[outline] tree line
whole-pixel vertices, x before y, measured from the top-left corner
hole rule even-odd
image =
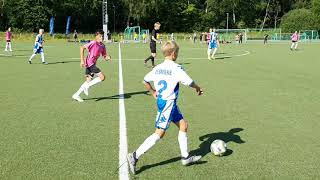
[[[144,28],[152,29],[154,22],[159,21],[162,25],[162,30],[166,32],[182,32],[205,31],[208,27],[225,28],[277,28],[282,27],[286,31],[291,31],[295,29],[320,29],[320,0],[108,0],[108,9],[109,28],[111,32],[115,31],[120,32],[127,26],[141,25]],[[76,29],[81,32],[91,32],[98,28],[102,28],[102,0],[0,0],[0,24],[2,31],[9,27],[13,27],[15,31],[35,31],[40,28],[45,28],[48,32],[50,16],[55,18],[55,32],[63,33],[65,30],[67,15],[72,17],[71,28]]]

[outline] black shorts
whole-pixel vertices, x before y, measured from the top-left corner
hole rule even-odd
[[[156,53],[156,43],[150,43],[150,47],[151,53]]]
[[[6,40],[6,42],[11,42],[11,40]]]
[[[292,43],[296,43],[298,41],[293,41],[292,39]]]
[[[97,65],[93,65],[91,66],[86,68],[85,73],[85,75],[90,75],[92,77],[96,74],[101,72],[101,70],[97,67],[95,66]]]

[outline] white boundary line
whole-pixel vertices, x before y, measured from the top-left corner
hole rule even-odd
[[[244,50],[242,51],[245,53],[240,54],[225,56],[216,56],[216,58],[225,58],[238,57],[245,56],[250,54],[250,51]],[[207,57],[203,56],[205,57],[193,57],[187,58],[181,57],[178,59],[187,60],[207,60]],[[77,60],[80,58],[78,57],[46,57],[44,58],[51,59],[65,59],[65,60],[69,59],[73,60]],[[31,56],[17,55],[13,55],[1,54],[0,52],[0,57],[11,57],[24,58],[28,58]],[[124,59],[121,59],[121,61],[143,61],[143,59],[135,59],[128,58]],[[119,54],[119,58],[120,60],[120,56]]]
[[[123,80],[122,67],[121,50],[121,46],[119,42],[119,97],[120,95],[119,102],[119,142],[120,140],[119,147],[119,180],[129,180],[129,175],[126,157],[128,153],[127,136],[126,121],[125,108],[124,99]]]

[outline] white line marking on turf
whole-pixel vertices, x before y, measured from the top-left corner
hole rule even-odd
[[[122,67],[121,50],[121,46],[119,42],[119,97],[120,95],[119,102],[119,117],[120,115],[119,124],[119,142],[120,140],[119,149],[119,167],[120,165],[119,172],[119,179],[122,180],[127,180],[129,179],[129,175],[128,168],[126,161],[126,156],[128,152],[127,137],[126,121],[125,108],[124,99],[123,80]]]

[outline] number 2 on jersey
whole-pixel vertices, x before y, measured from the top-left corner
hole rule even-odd
[[[159,88],[158,94],[158,98],[162,98],[161,92],[162,93],[166,88],[167,90],[167,82],[164,80],[162,80],[158,82],[158,83],[159,86],[163,85],[163,86],[160,90]]]

